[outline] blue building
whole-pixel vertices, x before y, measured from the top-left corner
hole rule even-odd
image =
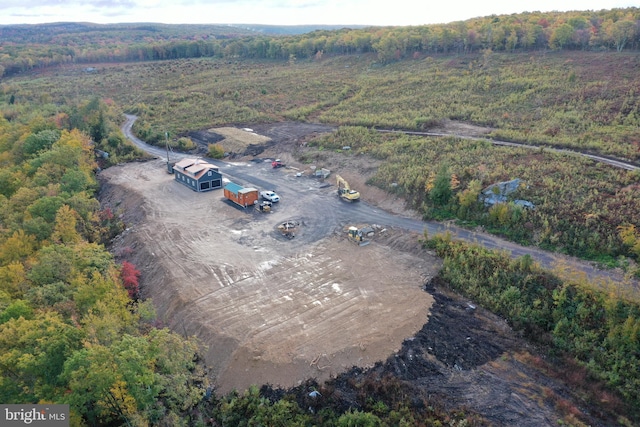
[[[222,177],[218,167],[208,163],[201,159],[184,159],[173,165],[173,172],[177,181],[197,192],[201,192],[208,191],[222,187]]]

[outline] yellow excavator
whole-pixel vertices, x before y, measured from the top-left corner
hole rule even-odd
[[[360,200],[360,194],[358,191],[351,189],[347,181],[343,179],[340,175],[337,175],[337,185],[338,191],[337,189],[338,196],[347,201],[352,202]]]

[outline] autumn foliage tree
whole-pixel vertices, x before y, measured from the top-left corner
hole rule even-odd
[[[120,269],[104,246],[97,243],[121,229],[120,222],[110,210],[101,211],[94,194],[96,188],[94,147],[84,131],[55,129],[55,119],[41,117],[35,105],[31,121],[20,120],[20,112],[16,112],[15,121],[9,122],[0,116],[0,402],[21,404],[43,402],[70,404],[71,425],[175,425],[184,410],[195,405],[201,398],[202,373],[196,369],[196,340],[187,340],[166,330],[150,327],[154,316],[147,303],[137,301],[139,272],[132,263],[124,262]]]
[[[625,224],[618,227],[620,237],[624,244],[630,248],[631,252],[640,258],[640,233],[636,229],[636,227],[632,224]]]
[[[57,242],[67,244],[77,243],[82,238],[76,229],[77,221],[77,213],[67,205],[63,205],[56,214],[55,223],[52,239]]]
[[[139,283],[140,271],[136,269],[134,265],[127,261],[123,261],[121,269],[121,277],[123,285],[127,291],[131,299],[137,299],[139,294]]]

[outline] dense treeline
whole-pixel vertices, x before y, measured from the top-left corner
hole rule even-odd
[[[559,49],[564,50],[637,50],[640,46],[640,8],[628,8],[585,12],[533,12],[510,15],[491,16],[446,24],[405,27],[375,27],[334,31],[320,30],[301,35],[283,37],[256,35],[246,36],[240,28],[228,29],[225,35],[218,33],[222,27],[202,26],[168,26],[154,25],[127,27],[122,25],[114,27],[88,28],[80,24],[68,24],[69,35],[60,31],[60,24],[52,30],[50,23],[40,32],[27,35],[10,27],[0,28],[0,35],[6,34],[9,40],[0,44],[0,77],[40,67],[70,63],[89,63],[113,61],[140,61],[203,57],[271,59],[289,60],[315,57],[375,52],[379,60],[384,63],[405,58],[439,54],[466,54],[485,50],[502,51]],[[43,36],[53,30],[55,36]],[[181,28],[188,28],[189,33],[182,33]]]
[[[449,235],[426,238],[425,244],[445,260],[440,275],[453,289],[503,317],[517,330],[521,331],[528,339],[546,346],[554,358],[576,361],[578,365],[586,368],[588,376],[574,368],[567,376],[575,375],[574,381],[581,386],[591,387],[594,394],[589,398],[611,403],[616,399],[603,392],[598,383],[602,382],[615,391],[627,402],[627,423],[639,416],[640,400],[640,304],[617,292],[613,284],[599,289],[579,277],[566,277],[562,279],[554,273],[542,270],[527,256],[513,261],[508,255],[451,240]]]
[[[256,33],[253,31],[236,27],[209,25],[124,24],[113,24],[105,25],[81,23],[48,23],[50,24],[0,26],[0,76],[14,74],[31,69],[80,62],[129,61],[141,59],[140,49],[146,50],[149,46],[157,45],[172,58],[209,55],[213,53],[209,48],[198,51],[205,41],[211,40],[218,47],[217,40],[234,39]]]
[[[10,122],[0,117],[0,400],[4,403],[69,403],[72,410],[72,425],[143,425],[164,422],[171,426],[184,416],[184,410],[200,402],[207,386],[205,377],[196,362],[198,347],[194,340],[182,338],[165,329],[156,328],[152,304],[137,300],[139,272],[129,263],[118,264],[102,244],[124,228],[117,211],[101,207],[94,195],[97,189],[95,147],[88,135],[71,126],[71,121],[88,130],[94,136],[109,140],[108,123],[98,118],[108,115],[106,105],[93,101],[56,115],[25,108]]]

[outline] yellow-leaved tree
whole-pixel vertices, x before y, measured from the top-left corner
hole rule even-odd
[[[619,236],[624,244],[629,247],[631,252],[636,256],[640,258],[640,236],[636,228],[633,224],[626,224],[618,227]]]
[[[81,237],[76,228],[77,222],[77,213],[67,205],[63,205],[57,212],[56,214],[54,230],[52,236],[52,240],[58,243],[70,244],[80,242]]]

